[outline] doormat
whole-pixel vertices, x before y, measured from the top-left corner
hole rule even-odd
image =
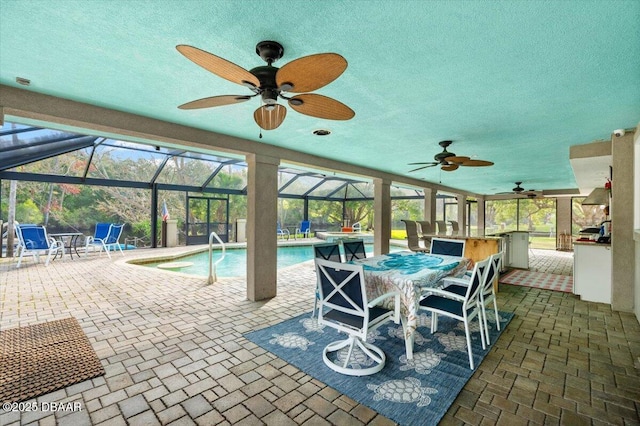
[[[540,272],[516,269],[499,278],[500,283],[516,285],[571,293],[573,292],[573,276],[553,274]]]
[[[406,360],[403,327],[390,322],[369,333],[366,340],[382,349],[386,356],[386,364],[381,371],[369,376],[347,376],[334,371],[323,363],[323,348],[331,342],[346,339],[346,335],[326,326],[319,325],[316,319],[307,313],[266,328],[243,335],[249,340],[341,393],[402,425],[437,425],[474,372],[469,366],[464,327],[462,323],[443,316],[438,317],[438,331],[432,335],[430,331],[430,316],[424,313],[420,315],[415,337],[413,360]],[[488,311],[491,343],[486,349],[482,350],[477,319],[471,322],[473,356],[476,370],[513,317],[513,313],[500,312],[501,331],[496,330],[494,311]],[[365,367],[368,360],[363,354],[354,353],[354,363],[361,362]]]
[[[106,373],[102,365],[83,330],[75,318],[66,318],[28,326],[9,329],[0,332],[0,401],[9,403],[24,401]]]

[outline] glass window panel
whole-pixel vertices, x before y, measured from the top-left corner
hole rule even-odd
[[[166,152],[160,151],[131,149],[130,147],[139,144],[131,144],[121,141],[109,141],[97,146],[88,172],[87,177],[101,179],[110,179],[127,180],[139,182],[150,182],[158,167],[165,158]]]
[[[212,180],[207,187],[217,188],[234,189],[241,190],[247,186],[247,175],[248,167],[243,164],[230,164],[224,166]]]
[[[309,203],[309,218],[312,222],[313,230],[340,231],[342,227],[342,202],[334,201],[310,200]]]
[[[408,188],[401,187],[391,186],[390,191],[391,197],[413,197],[420,196],[424,197],[424,191]]]
[[[478,227],[478,203],[474,200],[468,200],[467,203],[468,210],[467,227],[467,234],[471,236],[481,236]]]
[[[391,201],[392,215],[392,238],[398,237],[401,238],[406,238],[406,228],[404,222],[401,220],[423,220],[424,216],[424,201],[421,199],[396,199]],[[398,235],[393,234],[397,231],[399,231]]]
[[[363,231],[370,229],[373,225],[373,201],[347,201],[345,204],[346,215],[349,222],[349,226],[352,226],[354,223],[359,222]]]
[[[304,216],[304,199],[298,199],[278,198],[278,220],[283,228],[287,228],[292,235],[299,226]],[[274,230],[276,225],[274,224]]]
[[[444,219],[450,232],[451,226],[448,221],[458,221],[458,204],[456,200],[452,198],[448,199],[445,199],[444,206]]]
[[[82,177],[84,173],[89,156],[90,148],[86,148],[81,150],[70,152],[19,166],[8,170],[17,172],[30,173],[45,174],[61,176]]]
[[[320,178],[308,176],[305,176],[300,178],[292,185],[288,187],[286,192],[293,194],[303,195],[304,194],[315,197],[326,197],[337,189],[344,185],[344,181],[331,179],[327,180],[324,178]],[[340,198],[344,197],[344,190],[340,190],[339,192],[330,196]],[[314,189],[310,192],[307,192],[312,189]]]
[[[157,179],[158,183],[198,186],[203,185],[208,177],[210,177],[217,168],[219,164],[213,162],[200,159],[181,156],[172,156],[167,162]]]
[[[347,199],[358,198],[374,198],[374,187],[373,183],[367,182],[352,182],[347,189]]]
[[[535,198],[533,199],[518,199],[519,205],[519,219],[518,230],[523,231],[528,231],[530,234],[530,244],[532,248],[549,249],[556,249],[556,202],[555,198]]]
[[[485,234],[488,235],[511,231],[516,231],[518,223],[517,218],[517,199],[512,199],[510,200],[489,200],[485,202]]]
[[[292,179],[296,178],[297,180],[297,174],[290,171],[284,169],[280,169],[278,173],[278,187],[280,188],[289,183]],[[287,193],[286,191],[285,189],[285,193]],[[293,184],[293,182],[290,183]]]

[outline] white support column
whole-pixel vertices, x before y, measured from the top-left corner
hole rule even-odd
[[[253,154],[247,154],[248,174],[247,203],[247,298],[252,301],[257,301],[274,297],[277,293],[277,242],[276,233],[278,189],[278,167],[280,162],[278,158]]]
[[[485,198],[481,196],[477,198],[477,203],[478,217],[477,221],[478,235],[481,237],[485,235]]]
[[[377,178],[374,181],[374,255],[379,255],[389,253],[389,240],[391,236],[391,200],[390,189],[391,181]]]
[[[572,225],[571,221],[572,217],[572,199],[569,197],[558,197],[556,200],[556,248],[561,248],[561,243],[560,238],[565,232],[571,235],[572,229]]]
[[[431,233],[435,228],[435,197],[436,191],[430,188],[424,188],[424,207],[423,218],[431,223],[431,228],[432,226]]]
[[[634,184],[633,180],[634,164],[634,132],[628,132],[623,136],[612,136],[612,163],[613,173],[610,211],[612,224],[611,248],[612,266],[612,290],[611,305],[612,309],[617,311],[634,312],[634,289],[635,269],[639,267],[635,263],[635,243],[633,239],[634,232],[633,228],[634,222],[633,212],[634,200]]]
[[[466,214],[466,199],[467,199],[466,195],[458,194],[457,193],[458,211],[457,219],[459,227],[459,235],[466,235],[466,225],[467,221]]]

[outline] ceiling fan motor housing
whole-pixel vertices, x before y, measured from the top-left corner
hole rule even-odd
[[[258,89],[258,93],[260,93],[263,101],[266,105],[271,105],[275,104],[280,93],[280,90],[278,90],[275,77],[278,70],[278,67],[268,66],[259,66],[250,70],[250,73],[256,76],[260,82],[260,86]]]

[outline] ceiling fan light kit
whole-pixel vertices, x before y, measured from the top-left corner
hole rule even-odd
[[[272,130],[280,126],[286,116],[286,108],[278,103],[278,98],[286,100],[291,108],[302,114],[324,119],[341,120],[349,120],[355,116],[355,112],[346,105],[334,99],[318,94],[310,93],[332,82],[342,74],[347,67],[347,62],[341,55],[334,53],[314,54],[294,60],[279,68],[271,65],[284,56],[284,49],[280,43],[273,41],[261,41],[256,46],[256,53],[268,64],[247,70],[227,60],[195,47],[186,45],[179,45],[175,48],[191,61],[222,78],[250,89],[254,95],[226,95],[203,98],[180,105],[180,109],[196,109],[222,106],[246,101],[259,95],[263,105],[254,111],[254,120],[261,129]],[[282,92],[301,93],[292,97],[286,96]]]

